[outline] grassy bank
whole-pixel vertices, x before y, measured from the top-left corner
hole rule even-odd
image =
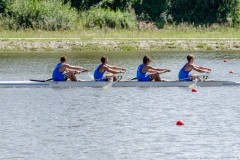
[[[181,39],[184,38],[188,38],[195,39],[193,38],[212,39],[216,39],[220,38],[227,39],[240,39],[240,29],[227,27],[212,26],[211,28],[201,28],[181,26],[176,27],[170,26],[160,30],[155,29],[151,30],[152,29],[144,30],[120,30],[105,28],[107,29],[94,29],[86,30],[88,29],[80,30],[76,30],[54,31],[30,30],[16,31],[0,30],[0,38],[6,39],[11,38],[77,38],[85,40],[89,40],[99,38],[108,38],[115,39],[124,38],[128,39],[132,38],[139,39],[172,39],[177,38]]]
[[[8,31],[4,30],[0,31],[0,51],[158,51],[163,50],[206,51],[211,51],[215,50],[220,51],[240,51],[240,33],[238,29],[221,27],[202,28],[178,26],[179,27],[172,27],[170,26],[165,29],[161,30],[119,30],[104,29],[98,30],[86,30],[48,31],[40,31],[29,30],[21,31]]]

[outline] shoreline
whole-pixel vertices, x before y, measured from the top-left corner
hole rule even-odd
[[[132,38],[127,39],[121,38],[122,39],[110,38],[99,38],[88,40],[83,40],[75,38],[13,38],[7,38],[5,39],[0,39],[0,51],[4,52],[5,51],[240,51],[240,39],[225,38],[223,39],[203,39],[205,38],[197,39],[192,38],[186,39],[186,38],[162,39],[130,39]]]

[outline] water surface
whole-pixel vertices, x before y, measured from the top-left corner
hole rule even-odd
[[[1,101],[0,106],[0,159],[108,159],[182,159],[240,159],[240,129],[239,125],[240,119],[240,87],[218,87],[198,88],[198,93],[192,93],[190,88],[99,88],[67,88],[63,89],[45,88],[0,88]],[[135,76],[136,68],[142,61],[142,56],[146,53],[16,53],[0,53],[1,60],[0,67],[0,80],[27,80],[31,78],[46,79],[51,76],[52,69],[61,55],[66,54],[71,64],[87,67],[92,71],[99,63],[100,55],[109,55],[110,63],[127,68],[124,79],[127,80]],[[208,78],[219,80],[225,80],[240,81],[240,53],[195,53],[197,64],[206,66],[214,69]],[[179,68],[185,64],[185,58],[188,53],[149,53],[153,58],[153,65],[169,68],[173,71],[162,75],[163,79],[176,80]],[[181,119],[185,121],[185,125],[181,127],[175,125],[176,121]],[[90,75],[85,73],[77,77],[83,79],[90,79]],[[235,74],[228,74],[231,69]],[[227,64],[222,61],[228,59]]]

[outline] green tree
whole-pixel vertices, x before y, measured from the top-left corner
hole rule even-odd
[[[232,5],[231,9],[232,7],[230,17],[232,18],[233,26],[239,25],[240,21],[240,0],[236,0],[230,5]]]
[[[162,13],[166,11],[168,3],[168,0],[64,0],[65,4],[66,3],[70,2],[72,6],[78,9],[79,10],[87,10],[92,7],[103,8],[107,9],[110,8],[111,10],[118,11],[118,10],[122,11],[126,11],[130,9],[134,9],[137,15],[142,16],[148,17],[150,19],[154,21],[159,18]]]
[[[0,13],[4,13],[6,6],[6,1],[4,0],[0,0]]]
[[[185,22],[197,24],[205,24],[220,23],[227,22],[227,20],[231,15],[235,15],[235,19],[236,17],[236,13],[234,13],[236,9],[236,7],[238,7],[239,0],[196,0],[192,1],[188,0],[170,0],[169,11],[168,13],[172,16],[174,21],[178,23]]]
[[[167,7],[167,0],[103,0],[102,2],[102,6],[106,8],[110,8],[113,10],[118,11],[116,10],[126,11],[126,10],[131,8],[135,10],[136,14],[140,16],[141,15],[146,15],[146,17],[150,17],[151,20],[156,20],[154,19],[159,18],[160,14],[166,11]]]
[[[70,1],[71,6],[74,7],[79,10],[86,10],[95,5],[101,2],[101,0],[64,0],[64,3],[69,3]]]
[[[139,0],[105,0],[105,4],[106,2],[107,4],[106,6],[116,11],[118,10],[125,11],[131,8],[133,8],[133,5],[137,3]]]
[[[159,19],[160,15],[166,11],[168,4],[167,0],[139,0],[134,4],[134,8],[137,15],[143,15],[143,14],[150,18],[151,20],[155,21]]]

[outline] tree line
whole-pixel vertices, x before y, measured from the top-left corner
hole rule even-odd
[[[239,12],[240,4],[239,6],[240,0],[64,0],[65,3],[71,3],[71,6],[79,10],[87,10],[93,7],[110,8],[111,10],[118,11],[116,10],[127,11],[133,9],[136,14],[140,20],[146,20],[157,21],[163,19],[167,21],[179,23],[186,22],[186,23],[203,24],[224,23],[231,19],[233,23],[237,23],[239,18],[240,10]]]

